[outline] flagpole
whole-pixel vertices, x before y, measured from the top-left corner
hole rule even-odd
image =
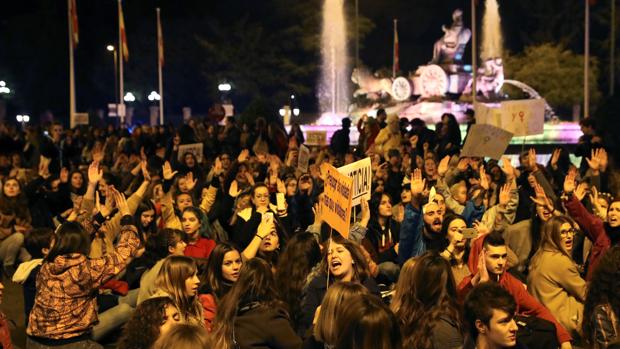
[[[589,65],[590,49],[589,45],[590,27],[590,7],[589,0],[584,0],[585,4],[585,28],[584,45],[585,49],[584,58],[584,118],[589,118]]]
[[[164,125],[163,110],[163,99],[164,101],[163,86],[162,66],[163,48],[162,44],[163,38],[163,31],[161,27],[160,8],[157,8],[156,11],[157,15],[158,35],[158,72],[159,94],[160,97],[159,102],[159,113],[160,125]]]
[[[394,26],[394,31],[393,36],[394,34],[393,51],[393,65],[392,78],[394,79],[396,76],[396,64],[397,56],[396,58],[397,52],[396,53],[397,35],[397,19],[395,19],[393,20]]]
[[[71,0],[67,0],[68,19],[69,57],[69,71],[70,107],[69,113],[70,115],[70,128],[74,128],[75,113],[76,109],[75,104],[75,89],[74,66],[74,55],[73,44],[74,46],[72,16],[71,11],[72,7]]]
[[[616,29],[616,0],[611,0],[611,22],[610,45],[610,65],[609,69],[610,73],[610,81],[609,92],[610,96],[614,96],[615,82],[615,63]]]
[[[476,0],[471,0],[471,11],[472,33],[472,102],[474,105],[476,101],[477,89],[477,41],[476,9],[476,3],[475,5]]]
[[[119,114],[120,118],[120,122],[121,126],[124,123],[126,111],[124,107],[124,81],[123,62],[124,60],[123,45],[121,27],[121,15],[122,11],[121,6],[121,0],[118,0],[118,11],[119,33],[119,53],[118,57],[119,65],[119,99],[122,110]]]

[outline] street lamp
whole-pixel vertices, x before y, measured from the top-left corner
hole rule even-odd
[[[151,91],[147,98],[148,98],[149,101],[158,101],[162,98],[161,97],[156,91]]]
[[[0,94],[9,94],[11,91],[6,85],[5,81],[0,81]]]
[[[123,98],[125,102],[135,102],[136,98],[134,94],[131,92],[127,92]]]
[[[229,83],[222,83],[218,85],[218,90],[221,92],[227,92],[231,90],[232,88],[231,84]]]
[[[23,129],[26,126],[24,125],[30,121],[30,116],[26,114],[23,115],[19,114],[21,115],[16,115],[16,120],[20,123],[21,123]]]
[[[115,95],[114,100],[118,102],[119,95],[118,88],[118,83],[117,62],[117,52],[114,45],[107,45],[106,47],[107,51],[112,53],[113,55],[114,76],[115,86]]]
[[[293,115],[295,116],[299,116],[300,112],[300,109],[298,108],[294,108],[293,111]]]

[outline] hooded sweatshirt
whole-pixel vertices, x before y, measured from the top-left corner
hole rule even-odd
[[[520,315],[533,316],[552,322],[555,326],[556,330],[556,336],[560,344],[572,340],[571,336],[566,330],[555,318],[548,309],[541,304],[532,296],[527,291],[524,285],[517,279],[507,272],[503,272],[499,277],[498,283],[512,295],[517,305],[516,313]],[[472,278],[478,273],[477,269],[480,253],[483,247],[484,239],[484,235],[474,240],[472,245],[468,263],[469,268],[472,275],[465,278],[458,286],[458,294],[460,300],[464,300],[467,294],[473,287],[471,283]]]
[[[69,339],[87,334],[98,321],[96,297],[98,288],[123,270],[140,245],[137,229],[134,225],[127,225],[133,219],[129,216],[124,216],[119,243],[112,252],[100,258],[91,259],[81,253],[75,253],[57,256],[53,261],[43,263],[37,277],[37,292],[34,305],[29,317],[29,323],[27,329],[27,335],[44,339],[59,340]]]

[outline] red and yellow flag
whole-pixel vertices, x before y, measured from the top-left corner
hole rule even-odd
[[[394,37],[393,58],[393,77],[396,77],[397,72],[400,71],[399,60],[399,44],[397,26],[397,21],[398,20],[394,19]]]
[[[76,5],[76,0],[69,0],[69,7],[71,26],[71,31],[72,31],[71,35],[72,43],[74,48],[77,47],[78,42],[79,42],[78,19]]]
[[[119,20],[119,26],[121,41],[122,48],[122,53],[123,57],[126,62],[128,61],[129,55],[127,41],[124,19],[122,9],[121,1],[118,2]]]

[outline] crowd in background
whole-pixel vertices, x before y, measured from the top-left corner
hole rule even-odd
[[[195,118],[180,126],[135,126],[132,130],[83,126],[65,130],[60,122],[21,130],[9,124],[0,124],[0,258],[4,281],[22,284],[28,348],[101,348],[102,343],[116,343],[118,348],[435,348],[620,348],[620,193],[613,159],[591,118],[580,123],[583,134],[573,152],[583,160],[576,167],[570,160],[568,148],[555,148],[547,164],[538,163],[535,149],[525,149],[514,163],[507,157],[498,160],[459,156],[464,141],[456,117],[446,113],[432,130],[421,119],[403,120],[380,109],[376,117],[363,116],[355,123],[360,135],[357,147],[350,144],[351,119],[345,118],[326,146],[311,146],[308,171],[296,166],[304,136],[299,125],[292,125],[288,133],[280,122],[259,117],[249,126],[229,117],[220,125]],[[323,191],[323,162],[339,167],[370,156],[373,174],[371,199],[355,207],[348,240],[325,223],[319,202]],[[13,348],[6,316],[0,316],[0,342],[3,348]],[[202,143],[202,153],[179,153],[183,145]],[[475,124],[475,115],[468,110],[466,123]]]

